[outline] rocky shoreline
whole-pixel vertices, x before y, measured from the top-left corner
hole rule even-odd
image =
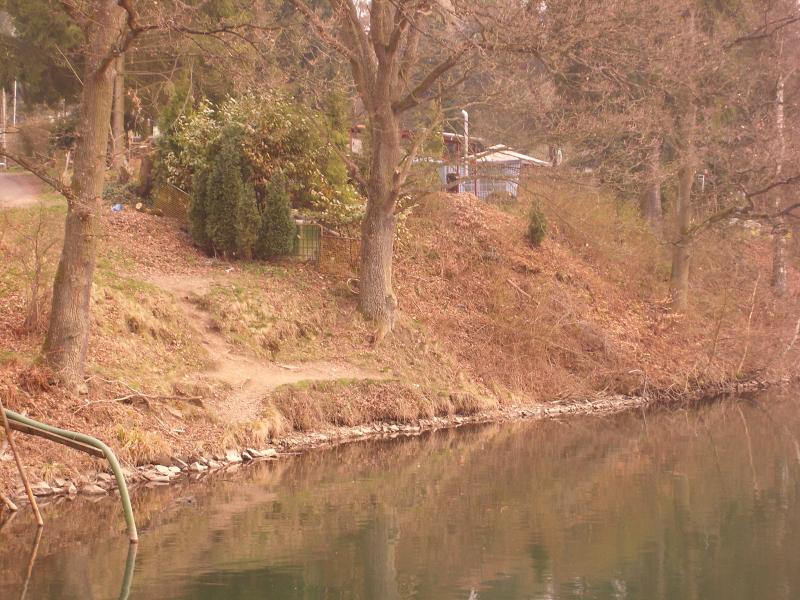
[[[167,464],[148,464],[134,468],[122,467],[129,490],[133,493],[140,487],[149,488],[165,486],[185,480],[197,481],[219,472],[231,473],[256,462],[277,460],[284,456],[293,455],[312,449],[330,447],[345,443],[419,435],[426,432],[475,424],[524,420],[539,420],[571,416],[610,415],[647,407],[676,402],[667,391],[643,396],[608,396],[590,400],[504,407],[467,416],[454,415],[421,420],[417,424],[381,423],[350,427],[339,427],[323,432],[295,432],[275,441],[271,446],[260,450],[255,448],[229,449],[222,453],[203,456],[171,457]],[[75,498],[79,496],[98,498],[116,493],[117,484],[114,476],[108,472],[99,472],[92,475],[82,475],[73,479],[54,478],[51,483],[40,481],[32,484],[33,493],[42,504],[61,498]],[[695,402],[728,394],[759,391],[776,384],[783,385],[790,383],[789,379],[776,382],[753,381],[732,383],[702,390],[685,397],[685,402]],[[24,488],[19,486],[14,499],[22,505],[29,503]]]

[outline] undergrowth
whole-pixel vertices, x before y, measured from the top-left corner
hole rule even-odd
[[[312,382],[284,386],[273,392],[270,403],[293,429],[307,431],[335,426],[345,426],[349,427],[379,422],[392,422],[408,424],[438,416],[469,415],[497,406],[496,399],[480,398],[469,393],[437,391],[423,388],[417,384],[397,381],[362,380],[341,380],[328,382]]]

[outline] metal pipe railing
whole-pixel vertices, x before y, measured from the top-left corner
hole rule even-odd
[[[127,485],[119,463],[113,451],[102,441],[87,435],[58,428],[29,418],[7,409],[3,409],[9,421],[24,426],[17,429],[21,432],[36,435],[43,431],[43,437],[74,448],[78,447],[75,443],[99,450],[109,463],[116,480],[122,503],[130,541],[134,543],[138,542],[138,535]]]

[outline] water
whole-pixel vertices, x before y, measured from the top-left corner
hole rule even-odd
[[[800,598],[800,477],[800,404],[792,394],[717,404],[693,411],[479,427],[439,432],[415,438],[353,444],[264,464],[208,482],[136,494],[135,503],[142,534],[136,557],[130,556],[119,507],[112,501],[78,501],[68,507],[47,507],[47,522],[25,590],[27,600],[69,598],[86,600],[124,597],[126,560],[132,571],[130,599],[254,600],[271,599],[588,599],[763,600]],[[14,520],[0,535],[0,598],[19,599],[26,583],[35,531],[27,515]]]

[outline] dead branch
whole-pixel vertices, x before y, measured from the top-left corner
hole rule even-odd
[[[73,411],[74,415],[85,409],[98,404],[121,403],[129,403],[134,400],[139,399],[147,401],[162,401],[177,400],[189,402],[201,402],[204,398],[201,396],[163,395],[151,395],[139,392],[135,392],[130,394],[109,399],[90,401],[80,406]]]
[[[63,195],[70,202],[75,200],[75,196],[69,188],[47,174],[45,170],[42,166],[34,164],[26,159],[8,152],[9,151],[0,149],[0,156],[4,156],[18,164],[25,170],[31,173],[56,191]]]
[[[533,300],[532,296],[528,293],[526,292],[520,287],[510,279],[505,280],[517,291],[521,294],[526,297],[530,300]]]

